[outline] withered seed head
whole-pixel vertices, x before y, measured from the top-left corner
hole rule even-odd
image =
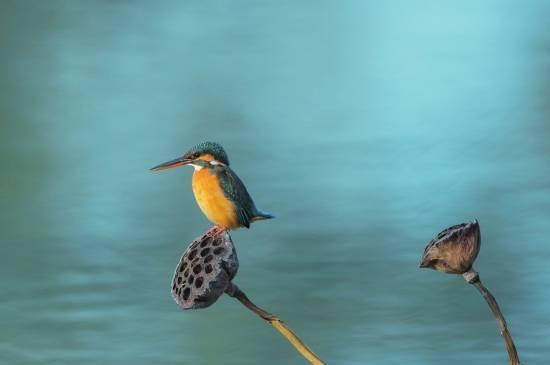
[[[235,248],[228,232],[218,227],[213,227],[202,236],[194,240],[185,252],[176,269],[172,284],[172,295],[178,305],[183,309],[194,309],[205,308],[213,304],[222,294],[236,274],[239,265]]]
[[[480,228],[476,219],[474,222],[461,224],[450,227],[439,233],[426,247],[420,263],[420,268],[430,268],[445,273],[462,274],[471,268],[479,252],[480,246]]]

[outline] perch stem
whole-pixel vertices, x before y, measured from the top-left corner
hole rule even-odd
[[[494,296],[490,292],[482,283],[477,272],[471,269],[469,271],[463,274],[464,279],[470,284],[474,285],[482,295],[486,301],[494,315],[501,332],[501,334],[504,340],[509,357],[509,363],[512,365],[520,365],[520,361],[518,356],[517,351],[503,315]]]
[[[280,319],[277,316],[270,313],[257,306],[247,297],[245,293],[238,288],[237,285],[231,283],[226,292],[228,295],[240,301],[243,305],[269,323],[283,335],[311,364],[318,365],[326,365],[301,339]]]

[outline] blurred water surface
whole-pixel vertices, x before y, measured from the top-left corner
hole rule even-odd
[[[475,218],[480,219],[483,243],[476,267],[501,304],[524,364],[550,363],[550,223],[550,2],[541,1],[416,1],[145,2],[0,1],[0,161],[1,167],[0,364],[304,364],[303,359],[271,328],[228,296],[206,311],[181,312],[171,300],[169,289],[172,272],[187,244],[210,225],[196,207],[190,188],[191,171],[183,169],[153,174],[147,168],[177,156],[199,141],[214,140],[225,145],[233,165],[260,207],[277,215],[276,219],[233,234],[242,264],[236,282],[260,305],[280,315],[329,364],[441,364],[504,364],[507,357],[493,318],[481,297],[460,278],[416,268],[426,241],[446,226]]]

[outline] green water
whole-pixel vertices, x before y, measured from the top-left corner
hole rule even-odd
[[[504,364],[508,360],[494,320],[479,294],[461,278],[416,268],[425,244],[444,227],[476,218],[481,222],[482,250],[475,266],[500,303],[524,364],[550,363],[550,181],[550,3],[545,1],[378,1],[231,1],[203,2],[12,1],[0,0],[0,239],[0,364],[136,364],[302,364],[306,363],[279,334],[231,298],[224,297],[210,309],[181,312],[170,296],[171,274],[187,244],[210,226],[193,201],[190,170],[182,169],[153,174],[147,168],[177,156],[199,141],[216,140],[225,146],[233,166],[260,207],[278,217],[233,234],[242,265],[235,281],[258,304],[279,315],[329,364]]]

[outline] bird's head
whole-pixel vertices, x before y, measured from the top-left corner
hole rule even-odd
[[[219,165],[229,165],[229,163],[226,152],[221,145],[213,142],[202,142],[189,150],[182,156],[173,160],[163,163],[151,168],[152,171],[158,171],[185,165],[191,165],[196,169],[200,169],[204,167]]]

